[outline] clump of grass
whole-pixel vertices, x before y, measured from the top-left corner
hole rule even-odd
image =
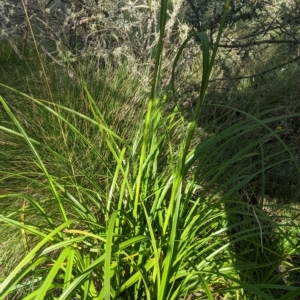
[[[276,271],[283,262],[285,253],[278,251],[280,244],[278,238],[284,237],[293,250],[295,245],[278,225],[259,208],[238,198],[236,192],[256,175],[247,172],[247,167],[242,168],[229,180],[220,186],[222,176],[232,165],[259,154],[250,150],[256,146],[251,144],[242,151],[218,164],[218,158],[226,153],[226,147],[237,139],[237,132],[255,130],[260,124],[241,123],[203,142],[189,152],[183,168],[183,174],[189,174],[189,178],[183,179],[173,208],[169,211],[176,171],[175,163],[181,153],[172,143],[172,135],[178,126],[184,128],[180,118],[174,123],[174,114],[163,118],[161,104],[155,101],[146,135],[142,129],[128,146],[105,126],[100,133],[115,158],[114,170],[106,175],[106,184],[94,182],[94,191],[89,190],[72,174],[61,178],[52,173],[40,174],[41,179],[36,178],[42,187],[45,175],[54,190],[48,192],[48,198],[30,197],[25,194],[5,193],[2,197],[20,205],[19,209],[14,209],[8,217],[1,216],[2,222],[24,229],[24,237],[38,236],[37,244],[30,243],[27,254],[3,282],[3,296],[10,291],[34,290],[29,297],[59,296],[63,299],[72,295],[87,295],[91,297],[109,295],[113,298],[136,299],[148,298],[154,294],[162,299],[186,296],[196,292],[214,299],[218,296],[231,297],[238,295],[242,297],[252,294],[264,299],[271,299],[275,288],[286,289],[281,283],[284,276]],[[37,152],[39,141],[29,138],[27,147],[32,147],[36,164],[43,168],[45,154],[40,158],[41,152]],[[70,164],[70,169],[86,172],[48,146],[45,152],[50,152],[57,161],[63,159]],[[91,147],[91,142],[67,121],[67,125],[75,132],[77,141]],[[139,179],[140,153],[144,141],[143,137],[147,139],[142,175]],[[170,243],[174,243],[169,273],[164,276],[164,267],[168,258]],[[57,104],[47,104],[35,99],[30,99],[38,105],[49,109]],[[59,118],[63,119],[62,111],[70,112],[68,107],[61,107]],[[84,119],[88,118],[73,110],[72,114]],[[89,118],[91,125],[99,128],[100,124]],[[99,151],[93,149],[96,158],[102,159]],[[21,206],[25,197],[27,201],[26,208],[22,210]],[[162,283],[166,290],[164,295],[160,295]],[[19,174],[11,173],[10,178],[18,178]],[[22,175],[30,181],[30,172]],[[2,100],[8,113],[13,117],[12,113]],[[22,125],[14,119],[20,130]],[[165,160],[164,169],[159,166]],[[24,219],[20,218],[21,212],[25,215]],[[10,131],[16,136],[18,131]],[[171,141],[165,146],[165,140]],[[44,189],[50,185],[44,183]]]
[[[299,200],[299,189],[300,183],[298,178],[299,171],[294,163],[295,159],[299,165],[299,149],[298,145],[299,137],[299,106],[298,102],[299,94],[299,69],[296,62],[258,77],[248,78],[240,80],[234,80],[230,78],[221,82],[215,81],[210,83],[202,112],[198,124],[210,134],[215,134],[241,121],[246,116],[239,111],[246,111],[260,119],[273,118],[273,121],[269,123],[270,128],[285,142],[291,153],[283,152],[280,156],[280,160],[288,159],[291,155],[295,158],[291,161],[286,161],[269,170],[265,175],[265,194],[269,199],[276,198],[280,201],[296,204]],[[284,63],[285,48],[274,46],[268,51],[259,64],[252,60],[247,63],[247,74],[258,74],[280,63]],[[197,100],[198,91],[195,84],[186,84],[185,93],[190,98],[185,102],[188,106],[182,108],[186,117],[190,118]],[[238,144],[233,146],[229,151],[234,152],[262,136],[266,135],[268,131],[263,127],[242,137]],[[265,138],[261,145],[266,155],[279,151],[282,146],[275,137]],[[247,186],[247,193],[259,193],[261,179],[259,176]],[[264,164],[270,164],[279,158],[275,157],[268,160]]]
[[[55,174],[55,178],[59,178],[64,189],[79,194],[86,190],[86,197],[99,199],[95,202],[101,203],[102,192],[107,184],[107,176],[114,167],[113,156],[103,146],[103,139],[100,128],[92,124],[84,118],[79,118],[71,112],[64,111],[63,116],[76,127],[76,132],[60,120],[54,112],[60,112],[60,105],[89,116],[93,117],[93,111],[88,108],[89,102],[85,89],[89,90],[90,95],[95,99],[95,104],[105,117],[104,125],[109,122],[112,130],[123,136],[124,140],[131,140],[141,119],[144,108],[141,104],[141,98],[148,92],[143,90],[126,66],[114,72],[108,68],[102,71],[103,78],[94,77],[89,79],[90,73],[82,73],[82,67],[71,79],[69,67],[57,69],[50,61],[44,61],[45,69],[49,70],[47,79],[51,85],[51,95],[47,92],[45,79],[39,75],[40,69],[31,60],[28,64],[24,62],[23,82],[13,82],[8,79],[19,77],[20,70],[12,68],[16,58],[12,57],[11,65],[2,66],[7,75],[5,83],[12,82],[10,88],[2,88],[4,97],[9,100],[9,105],[29,136],[38,141],[35,145],[49,173]],[[48,184],[44,180],[43,173],[36,163],[34,155],[24,142],[23,137],[11,134],[17,129],[1,105],[1,123],[8,131],[2,131],[0,139],[1,145],[1,195],[24,193],[38,200],[47,214],[51,215],[53,219],[59,218],[57,209],[53,204],[53,195],[49,194]],[[13,234],[11,240],[1,246],[1,250],[3,261],[3,267],[0,272],[0,277],[5,278],[17,260],[22,258],[26,253],[19,231]],[[1,212],[5,215],[9,215],[13,212],[20,211],[16,219],[20,220],[21,210],[25,195],[18,200],[13,200],[9,197],[4,197],[1,206]],[[40,97],[52,97],[51,102],[56,104],[53,112],[27,99],[20,93],[15,93],[15,89],[29,91],[29,95]],[[38,223],[38,227],[49,226],[48,222],[36,214],[34,210],[27,207],[30,200],[26,200],[25,221],[33,224]],[[96,213],[97,207],[90,203],[90,208],[101,220],[100,213]],[[1,236],[6,240],[8,229],[2,229]],[[81,134],[86,136],[85,143],[77,136]],[[21,248],[15,247],[16,242]],[[69,214],[74,213],[69,208]],[[69,207],[68,203],[63,204]]]
[[[4,116],[1,123],[3,149],[0,153],[2,162],[0,185],[7,187],[1,195],[7,205],[5,213],[0,215],[1,234],[5,235],[4,228],[10,227],[20,234],[24,243],[23,253],[16,265],[1,281],[0,298],[33,299],[55,298],[62,299],[169,299],[188,298],[196,294],[199,298],[274,299],[275,292],[280,291],[281,299],[294,299],[300,292],[298,287],[284,283],[285,273],[276,271],[286,259],[286,248],[297,253],[297,246],[280,224],[276,223],[265,211],[263,202],[244,201],[240,192],[258,174],[263,174],[281,161],[265,166],[263,161],[290,150],[270,126],[273,118],[259,119],[245,113],[245,118],[219,133],[199,142],[194,137],[217,47],[210,57],[207,36],[201,33],[203,66],[202,84],[194,115],[187,125],[176,107],[169,114],[164,111],[164,100],[157,97],[159,68],[162,50],[167,1],[161,1],[161,31],[149,101],[146,109],[136,101],[129,102],[130,108],[121,119],[114,117],[116,111],[120,112],[119,85],[106,85],[100,81],[100,87],[113,97],[117,107],[106,105],[102,98],[108,96],[83,79],[84,72],[76,76],[75,94],[68,91],[63,97],[46,101],[12,90],[23,99],[22,107],[0,96]],[[228,150],[238,143],[241,136],[257,131],[262,127],[268,132],[234,152]],[[265,155],[261,147],[262,141],[273,136],[282,147],[277,152]],[[26,107],[33,107],[38,117],[26,118]],[[123,85],[129,96],[136,83],[133,77],[132,86]],[[261,198],[264,198],[264,179],[261,180]],[[12,155],[6,150],[15,151],[17,159],[12,161]],[[220,26],[219,39],[224,23],[225,14]],[[176,58],[174,66],[183,49],[184,44]],[[125,78],[119,74],[116,80]],[[230,8],[227,0],[225,9]],[[283,249],[282,239],[286,244]]]

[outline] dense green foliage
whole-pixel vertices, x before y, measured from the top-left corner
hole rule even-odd
[[[300,256],[299,251],[299,170],[297,146],[299,110],[291,104],[296,102],[295,81],[299,74],[297,67],[290,66],[287,73],[279,71],[256,86],[247,79],[225,93],[217,93],[214,87],[225,87],[210,81],[212,75],[221,70],[220,58],[224,54],[217,51],[231,18],[232,3],[228,0],[223,7],[212,44],[204,31],[182,38],[182,44],[172,50],[168,42],[170,19],[167,12],[176,8],[176,2],[149,2],[159,21],[155,28],[155,51],[144,54],[152,64],[145,66],[136,61],[121,60],[117,69],[115,58],[110,56],[103,66],[96,55],[83,56],[75,63],[72,55],[66,57],[66,65],[57,57],[42,56],[37,43],[29,43],[24,54],[27,59],[20,61],[10,45],[4,43],[0,56],[0,198],[1,202],[0,225],[0,284],[0,299],[192,299],[299,299]],[[186,50],[190,46],[198,49],[199,55],[184,65]],[[281,107],[278,93],[292,101]],[[254,100],[261,91],[265,93],[258,105]],[[145,30],[138,39],[146,41]],[[96,9],[91,2],[84,9]],[[277,58],[270,54],[270,64]],[[292,121],[297,125],[290,132]]]

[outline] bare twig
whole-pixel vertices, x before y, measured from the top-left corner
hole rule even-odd
[[[297,61],[300,60],[300,56],[298,56],[296,57],[283,63],[279,64],[275,67],[268,69],[262,72],[256,74],[243,76],[233,77],[219,78],[213,79],[209,81],[210,83],[212,82],[230,80],[238,80],[247,79],[251,78],[260,77],[268,73],[278,69],[282,68],[287,65]]]
[[[237,48],[241,48],[258,45],[267,44],[281,44],[286,43],[295,44],[299,44],[300,42],[300,40],[295,38],[294,40],[289,40],[291,39],[285,40],[279,40],[273,39],[258,41],[253,41],[248,43],[240,44],[219,44],[219,47],[222,48],[230,48],[232,49]],[[213,44],[210,45],[213,46]]]

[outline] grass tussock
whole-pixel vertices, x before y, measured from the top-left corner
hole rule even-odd
[[[159,66],[163,45],[163,33],[167,7],[164,0],[161,10],[162,31],[151,84],[146,89],[137,76],[125,64],[117,70],[110,68],[95,70],[92,62],[58,69],[46,60],[42,62],[48,76],[40,68],[40,61],[31,64],[25,61],[23,67],[13,68],[13,62],[1,52],[1,59],[7,63],[0,66],[10,76],[1,78],[0,112],[0,195],[1,201],[0,230],[1,244],[0,299],[192,299],[299,299],[299,211],[296,205],[288,208],[272,194],[271,180],[284,165],[293,166],[293,172],[299,172],[298,161],[293,148],[283,133],[286,120],[300,117],[296,110],[283,114],[275,109],[260,109],[253,114],[224,104],[204,104],[218,46],[210,53],[206,35],[201,33],[202,49],[202,80],[197,102],[190,109],[170,105],[168,96],[159,84]],[[209,113],[213,121],[212,129],[207,125]],[[173,71],[183,50],[184,44],[175,60]],[[170,76],[170,81],[175,91],[175,76]],[[221,22],[219,36],[224,27]]]

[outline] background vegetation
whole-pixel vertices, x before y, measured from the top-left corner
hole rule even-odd
[[[0,1],[1,34],[0,39],[0,204],[0,266],[0,299],[298,299],[300,294],[299,219],[299,104],[298,29],[299,5],[298,1],[155,1]]]

